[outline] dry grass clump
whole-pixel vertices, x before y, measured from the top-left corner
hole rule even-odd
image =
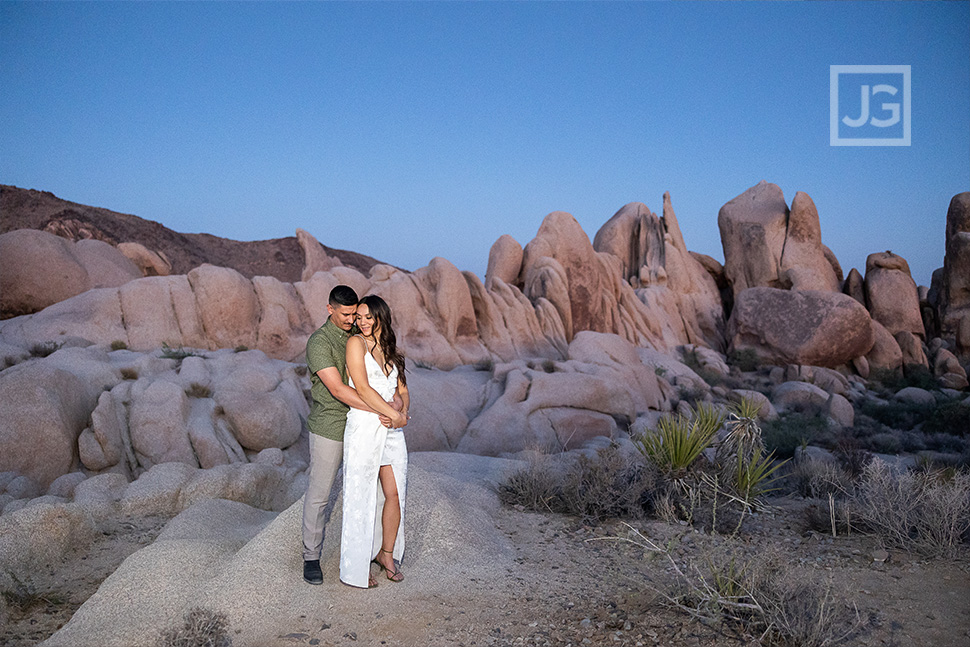
[[[853,490],[852,476],[844,467],[837,463],[811,460],[803,460],[795,465],[785,476],[786,485],[788,489],[806,498],[818,499],[826,498],[830,495],[844,497]]]
[[[193,398],[209,398],[212,394],[211,388],[200,383],[192,382],[186,392],[187,396]]]
[[[708,625],[719,626],[745,640],[753,640],[764,646],[791,647],[828,647],[846,643],[863,625],[856,608],[836,600],[830,581],[823,582],[809,575],[791,576],[787,561],[774,552],[758,552],[723,538],[708,550],[702,562],[691,559],[685,561],[674,556],[670,546],[662,547],[631,527],[630,538],[613,538],[629,541],[666,561],[666,573],[655,577],[649,584],[667,604]]]
[[[33,344],[29,350],[31,356],[40,358],[47,357],[63,347],[63,342],[46,341]]]
[[[852,527],[875,535],[888,547],[899,548],[930,556],[951,554],[963,541],[970,529],[970,473],[963,471],[906,471],[894,468],[879,460],[873,460],[865,468],[850,502]]]
[[[614,444],[589,456],[582,454],[571,463],[564,455],[536,455],[520,470],[512,474],[498,489],[500,500],[509,505],[519,505],[531,510],[575,515],[581,517],[585,523],[597,523],[605,519],[620,517],[636,518],[644,516],[650,508],[659,483],[657,472]]]
[[[196,607],[185,613],[183,626],[165,631],[157,641],[157,647],[231,647],[232,641],[228,631],[228,621],[226,615],[204,608]]]

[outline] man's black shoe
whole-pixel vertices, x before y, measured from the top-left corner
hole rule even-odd
[[[323,578],[319,560],[306,560],[304,563],[303,576],[305,581],[310,584],[319,585],[323,583]]]

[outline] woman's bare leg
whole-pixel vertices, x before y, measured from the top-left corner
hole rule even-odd
[[[382,549],[376,558],[389,572],[394,573],[396,569],[393,558],[393,552],[401,519],[401,510],[398,489],[391,465],[380,466],[379,478],[385,499],[382,511]]]

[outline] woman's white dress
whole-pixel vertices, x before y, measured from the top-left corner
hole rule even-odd
[[[340,579],[347,584],[367,588],[370,564],[381,548],[382,536],[381,515],[384,499],[378,478],[379,466],[391,464],[399,495],[401,510],[401,522],[398,528],[393,554],[394,560],[401,561],[405,547],[403,528],[407,462],[407,450],[403,430],[383,428],[377,414],[351,408],[348,414],[344,438],[343,516],[341,536]],[[392,400],[398,381],[398,371],[395,366],[387,376],[370,352],[365,352],[365,367],[370,386],[387,402]]]

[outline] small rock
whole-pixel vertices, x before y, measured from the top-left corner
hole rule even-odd
[[[884,549],[876,549],[872,554],[872,559],[874,563],[884,563],[890,560],[890,556],[889,552]]]

